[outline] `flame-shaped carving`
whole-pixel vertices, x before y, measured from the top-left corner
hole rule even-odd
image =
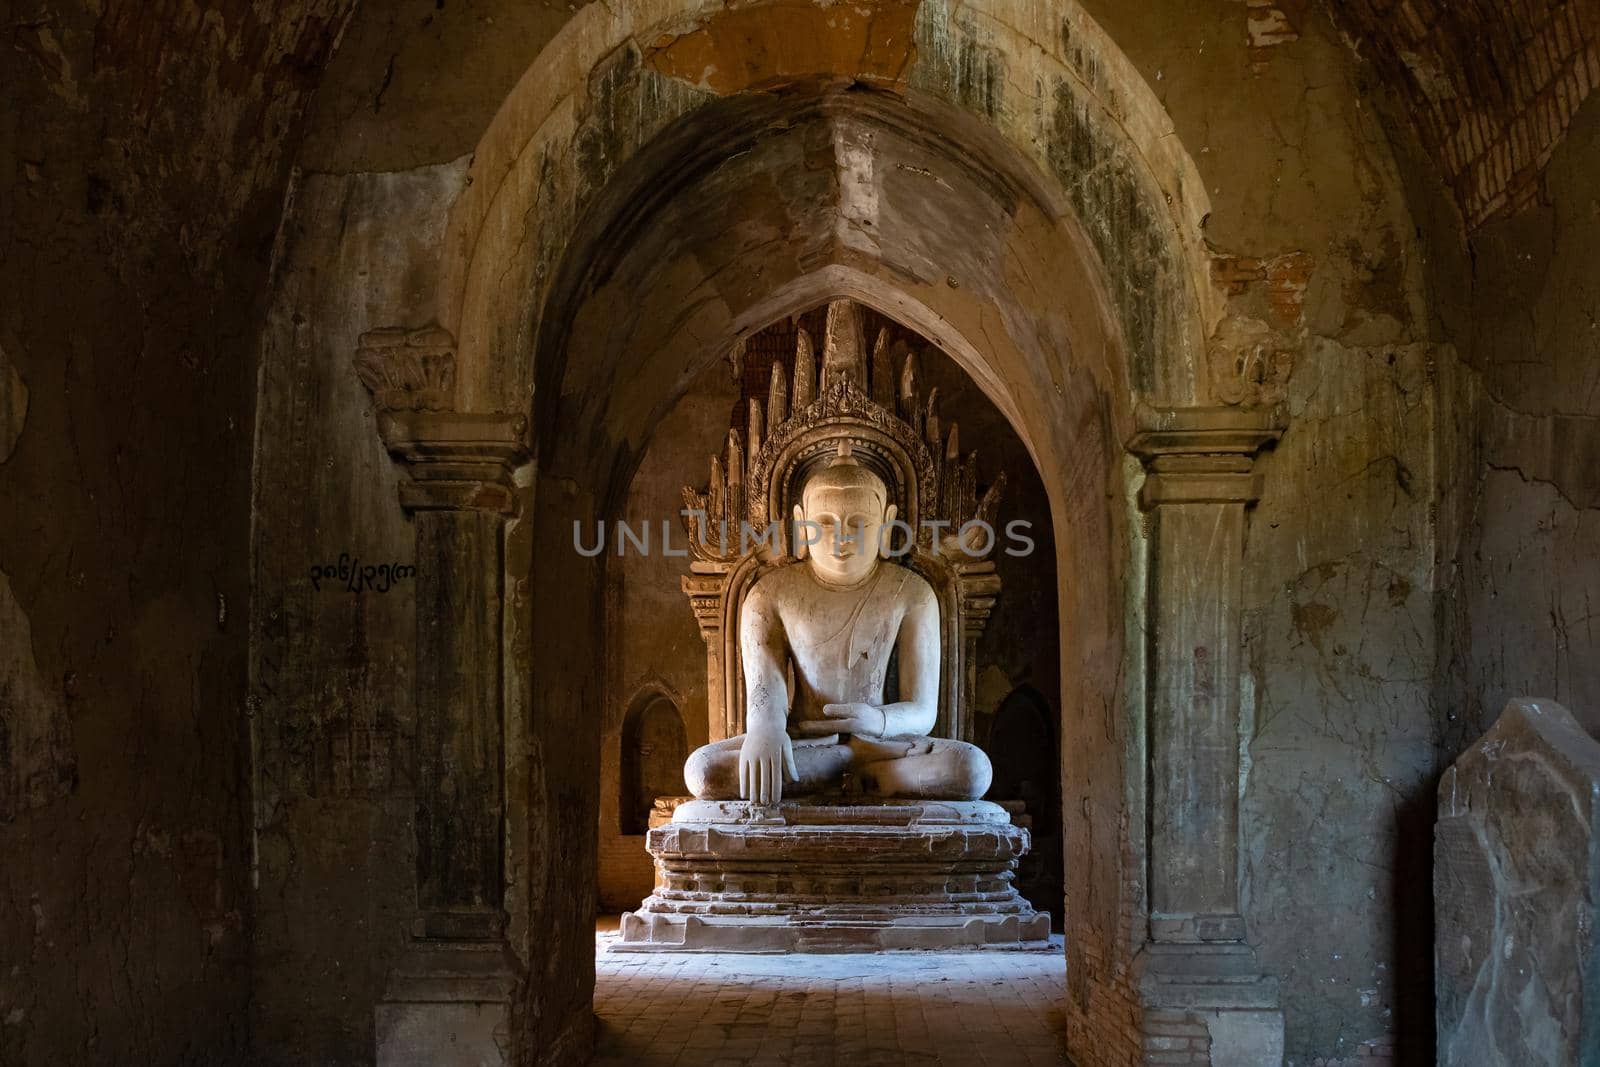
[[[803,329],[799,329],[797,340],[797,348],[793,370],[793,383],[791,395],[794,410],[799,411],[808,407],[816,397],[816,371],[812,344],[809,334]]]
[[[902,341],[890,341],[888,328],[879,329],[869,360],[864,346],[861,308],[841,299],[828,305],[820,362],[809,332],[797,326],[793,363],[773,362],[765,403],[752,396],[728,434],[723,451],[712,459],[707,490],[684,489],[685,507],[705,514],[704,522],[686,521],[693,556],[703,562],[732,567],[745,552],[739,536],[741,521],[762,532],[774,520],[783,521],[783,501],[771,499],[776,487],[787,484],[788,472],[772,469],[782,455],[790,465],[841,437],[870,452],[875,434],[891,440],[908,469],[896,476],[895,498],[918,501],[919,551],[945,555],[961,547],[954,537],[964,523],[995,513],[1002,479],[978,497],[976,453],[962,459],[958,426],[941,420],[937,386],[921,395],[917,355]],[[934,539],[929,522],[943,523],[944,536]]]
[[[738,661],[737,614],[752,571],[784,561],[771,553],[786,551],[785,543],[759,546],[741,537],[741,522],[749,522],[760,537],[774,520],[786,522],[784,494],[795,492],[799,468],[845,443],[885,474],[905,521],[921,524],[910,557],[901,561],[924,575],[953,613],[941,657],[941,716],[938,734],[970,740],[974,735],[975,645],[986,625],[1001,585],[994,562],[985,558],[995,545],[981,527],[964,528],[976,518],[993,530],[1004,476],[979,493],[976,452],[962,453],[958,425],[941,420],[937,388],[922,394],[917,356],[903,341],[890,341],[888,329],[879,329],[869,358],[864,347],[862,309],[842,299],[828,305],[820,363],[810,334],[798,325],[793,361],[775,360],[764,401],[754,396],[736,410],[723,448],[711,458],[707,489],[683,489],[693,570],[682,582],[708,645],[707,705],[715,736],[732,736],[745,728]],[[749,351],[742,345],[729,358],[746,359]]]
[[[744,514],[744,498],[745,454],[739,432],[736,428],[729,431],[727,442],[727,503],[726,507],[727,515],[731,518]]]
[[[873,349],[870,375],[872,399],[874,403],[886,409],[893,409],[896,385],[893,369],[895,353],[903,346],[903,342],[898,342],[891,348],[887,327],[879,330]]]
[[[865,359],[862,321],[860,307],[851,301],[840,300],[830,303],[827,310],[823,354],[822,392],[826,392],[838,383],[847,382],[858,390],[865,391],[867,374]]]
[[[748,402],[747,435],[750,452],[753,454],[759,450],[765,436],[764,431],[763,412],[760,400],[751,397]]]
[[[788,416],[788,386],[782,362],[774,361],[769,388],[767,411],[773,426],[785,421]]]

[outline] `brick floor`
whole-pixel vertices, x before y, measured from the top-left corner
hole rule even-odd
[[[598,934],[595,1008],[599,1021],[596,1064],[618,1067],[784,1065],[841,1065],[870,1067],[906,1064],[1055,1066],[1066,1063],[1061,1042],[1065,962],[1059,942],[1053,952],[981,952],[926,954],[749,956],[745,955],[611,954],[605,947],[615,936],[613,924],[603,924]]]

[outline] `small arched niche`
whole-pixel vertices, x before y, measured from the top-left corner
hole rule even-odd
[[[644,835],[648,829],[651,809],[658,797],[676,797],[685,794],[683,767],[688,755],[687,733],[679,709],[670,697],[658,690],[646,689],[635,698],[624,721],[622,735],[619,811],[621,833],[627,836]]]
[[[982,746],[992,761],[994,776],[987,798],[996,801],[1022,801],[1032,834],[1033,848],[1018,866],[1017,889],[1039,908],[1050,910],[1057,930],[1061,928],[1064,895],[1060,789],[1059,785],[1060,745],[1055,723],[1057,715],[1041,692],[1028,683],[1017,686],[999,703]]]
[[[1055,754],[1057,743],[1052,723],[1053,714],[1043,696],[1029,684],[1016,686],[1003,700],[995,714],[987,741],[987,750],[994,764],[994,778],[990,793],[992,797],[1004,799],[1028,799],[1030,813],[1038,814],[1043,806],[1032,801],[1046,799],[1043,791],[1054,781],[1059,762]]]

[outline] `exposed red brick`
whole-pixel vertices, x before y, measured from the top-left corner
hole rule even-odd
[[[1443,170],[1470,231],[1499,216],[1513,214],[1534,204],[1542,172],[1578,109],[1600,79],[1600,5],[1593,0],[1506,0],[1496,3],[1461,3],[1456,0],[1350,0],[1326,5],[1331,15],[1391,85],[1399,86],[1424,146]]]
[[[1212,276],[1215,282],[1231,295],[1244,295],[1252,285],[1263,284],[1270,307],[1282,326],[1298,325],[1303,314],[1305,291],[1315,267],[1315,258],[1306,252],[1292,252],[1268,259],[1248,257],[1214,256],[1212,262]]]

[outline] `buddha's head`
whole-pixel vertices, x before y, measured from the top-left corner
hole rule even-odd
[[[898,509],[888,502],[888,490],[883,480],[853,457],[848,443],[841,440],[837,454],[808,478],[802,490],[801,503],[794,508],[798,540],[816,578],[831,585],[851,585],[867,578],[877,565],[886,523],[893,521]]]

